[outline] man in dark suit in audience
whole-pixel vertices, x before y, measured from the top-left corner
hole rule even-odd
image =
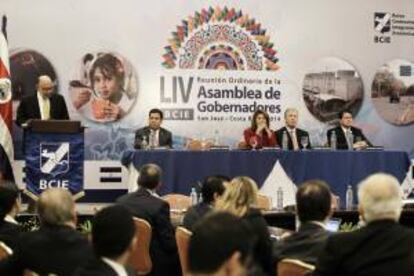
[[[99,276],[136,275],[133,270],[129,271],[126,268],[128,260],[136,242],[135,233],[135,227],[131,213],[125,207],[117,205],[113,205],[105,208],[97,213],[93,220],[92,235],[92,242],[96,257],[95,259],[77,271],[73,276]]]
[[[291,258],[300,260],[314,265],[330,233],[325,228],[325,224],[332,214],[331,203],[331,193],[329,187],[324,181],[318,180],[311,180],[302,184],[299,188],[296,194],[296,206],[297,214],[300,224],[298,231],[277,243],[274,247],[274,256],[277,262],[285,258]]]
[[[327,131],[327,137],[328,145],[331,146],[331,141],[332,133],[335,133],[336,139],[336,149],[342,150],[363,149],[367,147],[372,145],[364,135],[361,129],[356,127],[352,126],[353,119],[351,111],[343,111],[339,113],[339,126],[338,126]]]
[[[54,84],[50,77],[46,75],[43,75],[38,78],[37,88],[37,92],[32,95],[29,95],[21,99],[21,101],[17,111],[16,123],[20,126],[24,125],[31,119],[50,120],[48,119],[69,120],[69,117],[66,104],[63,96],[56,93],[54,93]]]
[[[206,216],[194,225],[194,230],[190,239],[188,251],[188,264],[191,275],[209,275],[213,276],[217,275],[228,276],[247,276],[252,257],[253,247],[251,236],[251,229],[237,217],[227,212],[216,212]]]
[[[183,224],[186,229],[192,230],[193,225],[200,219],[212,210],[217,199],[223,194],[225,189],[224,182],[228,182],[231,180],[227,177],[216,175],[218,176],[210,176],[205,179],[203,184],[201,188],[201,192],[203,200],[196,205],[189,208],[186,213],[183,220]]]
[[[160,198],[155,192],[161,182],[161,168],[154,164],[147,164],[142,166],[139,172],[138,183],[139,187],[137,191],[123,196],[117,199],[117,203],[128,208],[134,216],[148,221],[152,228],[152,238],[150,246],[150,253],[153,264],[153,269],[150,275],[181,275],[180,266],[175,238],[175,232],[170,220],[170,207],[168,203]]]
[[[141,149],[147,146],[153,148],[159,147],[163,147],[172,148],[172,136],[171,132],[161,127],[163,119],[163,112],[159,109],[151,109],[149,113],[149,125],[137,130],[135,134],[135,138],[134,147],[137,149]]]
[[[283,133],[286,132],[288,141],[288,150],[296,150],[303,149],[304,145],[302,145],[302,138],[307,136],[307,142],[306,148],[309,149],[311,148],[310,138],[309,137],[309,133],[303,129],[297,128],[298,118],[298,110],[294,108],[287,108],[284,114],[285,122],[285,126],[275,131],[276,138],[279,145],[282,147],[283,143]]]
[[[402,226],[398,224],[402,208],[402,191],[397,179],[390,175],[379,173],[368,177],[359,186],[358,194],[360,215],[366,225],[359,229],[348,233],[342,233],[329,237],[318,261],[315,275],[351,275],[355,276],[362,275],[392,275],[405,276],[414,275],[414,230]]]
[[[0,275],[21,275],[24,269],[28,269],[42,275],[53,274],[61,276],[71,275],[77,267],[81,266],[88,262],[93,256],[92,250],[85,236],[76,230],[76,217],[75,204],[71,194],[66,190],[58,188],[51,188],[42,193],[38,201],[38,213],[41,224],[40,229],[32,232],[21,234],[17,242],[16,249],[11,257],[0,263]]]
[[[16,187],[15,183],[1,183],[0,188],[0,241],[5,243],[10,249],[14,250],[16,245],[17,240],[20,234],[22,233],[22,229],[18,223],[15,218],[20,209],[20,205],[19,192]]]

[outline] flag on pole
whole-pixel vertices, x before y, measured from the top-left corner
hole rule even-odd
[[[11,165],[14,159],[14,154],[12,136],[11,137],[13,120],[12,113],[12,97],[10,75],[8,48],[6,37],[6,16],[3,16],[2,21],[2,32],[0,32],[0,148],[1,146],[0,155],[1,169],[6,170],[2,172],[9,180],[13,180],[13,173]]]

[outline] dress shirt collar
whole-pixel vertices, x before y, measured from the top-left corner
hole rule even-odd
[[[127,272],[125,268],[125,267],[118,263],[108,258],[104,257],[102,257],[102,261],[103,261],[108,265],[115,271],[118,276],[128,276]]]
[[[4,221],[15,224],[18,224],[18,222],[11,216],[7,214],[4,219]]]
[[[287,126],[286,127],[287,130],[290,134],[293,130],[293,132],[296,132],[296,127],[292,128],[291,128]]]
[[[142,189],[146,190],[149,194],[155,197],[160,198],[160,196],[153,190],[141,187],[141,189]]]

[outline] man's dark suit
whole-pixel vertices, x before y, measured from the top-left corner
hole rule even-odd
[[[151,130],[149,126],[136,130],[135,137],[134,146],[136,149],[140,149],[144,138],[145,137],[147,143],[149,142],[149,138]],[[159,128],[159,146],[162,147],[167,147],[172,148],[172,136],[171,132],[163,128]]]
[[[286,127],[283,127],[274,132],[275,133],[278,145],[281,147],[283,142],[283,132],[285,131],[287,132],[288,142],[288,148],[289,150],[293,150],[293,145],[291,135],[289,131],[288,131]],[[311,147],[309,135],[307,131],[297,128],[295,128],[296,136],[298,145],[301,150],[303,147],[301,143],[301,138],[304,137],[308,137],[308,144],[307,149],[310,149]]]
[[[135,217],[141,218],[149,222],[152,227],[152,239],[150,245],[150,253],[153,265],[152,275],[180,275],[180,267],[177,248],[175,238],[175,232],[170,220],[170,208],[167,202],[155,196],[151,195],[149,191],[141,187],[137,191],[123,196],[117,199],[117,203],[128,208]]]
[[[4,242],[4,243],[14,251],[16,247],[16,244],[20,234],[23,232],[23,229],[17,224],[5,221],[1,221],[3,222],[0,222],[0,241]]]
[[[94,258],[93,260],[89,262],[83,267],[77,269],[73,275],[74,276],[118,276],[118,275],[114,269],[102,260],[99,258]],[[127,274],[130,276],[136,275],[133,270],[128,270],[127,268]]]
[[[344,131],[342,130],[341,126],[337,126],[337,127],[330,129],[327,133],[327,138],[328,144],[330,147],[332,131],[333,132],[335,132],[337,141],[337,147],[335,148],[342,150],[347,150],[348,146]],[[364,135],[361,129],[354,127],[350,127],[353,137],[354,143],[359,140],[360,141],[366,141],[366,143],[370,146],[372,146],[370,142],[368,140]]]
[[[300,260],[311,264],[315,264],[319,255],[322,250],[329,235],[329,232],[327,231],[319,225],[312,223],[308,222],[301,225],[298,231],[287,237],[276,244],[273,249],[273,255],[277,262],[285,258],[291,258]]]
[[[404,227],[391,220],[374,221],[359,230],[351,232],[334,235],[328,238],[326,245],[319,258],[316,271],[314,275],[351,275],[355,276],[362,275],[386,275],[405,276],[414,275],[414,231]]]
[[[183,220],[183,226],[188,229],[192,231],[193,225],[213,209],[211,205],[207,203],[203,202],[200,203],[191,207],[187,210]]]
[[[18,108],[17,111],[16,123],[20,126],[25,123],[30,119],[41,119],[41,115],[37,96],[37,92],[33,95],[27,96],[22,99]],[[67,107],[63,96],[55,93],[49,98],[50,104],[50,119],[61,120],[68,120],[69,118]]]
[[[84,265],[93,257],[93,252],[86,238],[79,232],[67,226],[42,226],[39,230],[22,234],[17,243],[16,249],[11,257],[0,263],[0,275],[20,275],[25,268],[41,274],[53,273],[60,276],[71,275],[77,267]]]

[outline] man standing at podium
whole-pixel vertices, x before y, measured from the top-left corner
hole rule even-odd
[[[31,119],[36,119],[47,120],[51,119],[60,120],[68,120],[69,117],[66,104],[63,96],[56,93],[54,93],[54,84],[50,77],[46,75],[43,75],[38,78],[37,87],[37,91],[35,94],[27,96],[22,99],[18,108],[17,113],[16,123],[20,126],[24,125]]]

